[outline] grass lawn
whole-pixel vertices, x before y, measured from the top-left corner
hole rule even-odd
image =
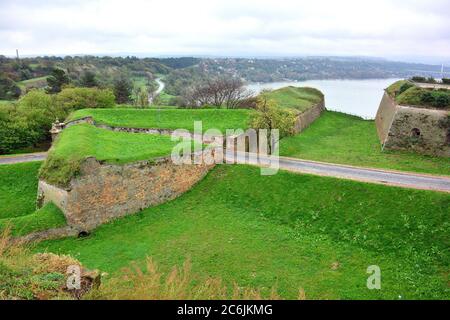
[[[235,282],[241,286],[260,287],[263,291],[275,285],[282,298],[297,298],[299,288],[303,288],[308,299],[376,299],[449,298],[448,286],[450,197],[446,194],[397,188],[322,177],[295,174],[282,171],[273,176],[261,176],[258,168],[247,166],[232,166],[220,165],[193,189],[175,200],[99,227],[89,237],[81,239],[70,238],[41,242],[34,250],[70,254],[90,268],[98,268],[113,275],[133,261],[143,265],[145,256],[151,256],[165,272],[174,265],[180,265],[189,257],[192,262],[193,273],[200,277],[220,277],[227,283]],[[368,290],[366,286],[367,277],[366,270],[369,265],[377,265],[381,268],[382,290]]]
[[[20,236],[32,232],[65,225],[65,218],[61,211],[53,204],[49,204],[38,210],[35,209],[36,205],[37,185],[38,181],[37,177],[39,168],[43,162],[31,162],[27,163],[22,163],[7,165],[0,165],[0,233],[7,225],[12,229],[10,233],[14,236]]]
[[[119,132],[112,131],[98,128],[88,124],[79,124],[65,129],[60,135],[54,145],[50,150],[48,157],[41,170],[40,176],[48,182],[59,185],[63,185],[68,182],[76,173],[82,160],[88,157],[94,157],[98,160],[116,164],[121,164],[143,160],[150,160],[154,158],[170,155],[174,146],[180,142],[172,141],[170,136]]]
[[[99,123],[115,126],[142,128],[186,129],[192,131],[194,130],[194,121],[203,121],[203,131],[212,128],[220,129],[224,134],[226,129],[236,129],[240,128],[244,129],[248,128],[248,123],[251,111],[240,109],[233,110],[221,109],[164,109],[160,110],[150,109],[131,109],[85,109],[79,110],[70,115],[68,120],[72,120],[87,116],[92,116]]]
[[[13,218],[0,219],[0,232],[7,227],[11,228],[10,231],[12,236],[20,236],[28,234],[33,232],[42,231],[53,228],[62,227],[66,225],[65,217],[61,210],[52,203],[48,203],[41,208],[30,214]]]
[[[275,100],[275,101],[279,107],[295,109],[300,111],[304,111],[308,109],[314,105],[320,102],[323,98],[323,94],[318,90],[313,88],[305,87],[297,87],[289,86],[274,90],[264,94],[267,98]]]
[[[400,170],[445,175],[450,175],[450,158],[426,156],[407,152],[395,151],[381,151],[381,146],[377,135],[374,121],[366,120],[342,113],[327,111],[308,128],[303,133],[283,139],[280,143],[280,155],[312,160],[360,166]]]
[[[31,162],[27,163],[22,163],[7,165],[0,165],[0,219],[17,217],[29,214],[35,211],[35,204],[37,192],[37,179],[39,167],[41,166],[42,162]]]

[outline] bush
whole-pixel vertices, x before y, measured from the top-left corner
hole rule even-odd
[[[426,78],[421,76],[414,76],[410,79],[415,82],[419,82],[423,83],[426,82]]]
[[[267,129],[267,141],[272,141],[272,136],[271,129],[279,129],[279,139],[295,134],[296,113],[289,109],[279,107],[273,100],[269,100],[263,96],[257,97],[256,110],[257,112],[253,113],[250,122],[250,126],[256,130],[263,129]],[[270,150],[271,153],[274,150]]]
[[[410,88],[414,86],[413,84],[409,82],[406,82],[402,84],[399,89],[397,93],[396,94],[398,95],[404,92]]]
[[[450,78],[442,78],[442,83],[445,84],[450,84]]]
[[[4,76],[0,76],[0,99],[7,100],[17,99],[21,94],[21,90],[12,79],[9,78]]]
[[[39,139],[39,133],[34,130],[22,119],[14,114],[9,113],[4,107],[0,111],[0,154],[9,153],[16,149],[22,148],[37,143]]]
[[[17,149],[31,146],[43,141],[50,141],[50,135],[49,131],[53,122],[57,119],[63,120],[67,117],[69,113],[78,109],[87,108],[104,108],[113,107],[115,103],[115,97],[111,90],[92,88],[65,88],[60,93],[53,95],[46,94],[44,91],[35,89],[30,91],[20,99],[17,105],[6,106],[2,106],[0,110],[0,154],[10,153]]]
[[[112,108],[115,104],[115,97],[113,92],[109,89],[85,88],[67,88],[62,90],[56,97],[56,103],[66,116],[71,112],[79,109],[90,108]]]
[[[431,92],[429,91],[424,91],[426,92],[422,92],[421,97],[421,101],[424,105],[428,105],[434,102],[434,98]]]
[[[450,99],[449,94],[443,92],[437,91],[434,94],[434,100],[432,103],[432,105],[438,108],[444,108],[450,105]]]

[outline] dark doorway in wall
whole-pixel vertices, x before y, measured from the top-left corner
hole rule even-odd
[[[411,131],[411,137],[416,138],[420,137],[421,133],[421,131],[417,128],[413,128]]]

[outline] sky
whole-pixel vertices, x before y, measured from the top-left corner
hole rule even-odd
[[[162,0],[88,0],[29,0],[0,0],[0,55],[14,55],[17,48],[22,55],[119,54],[130,53],[147,56],[187,55],[204,56],[309,56],[314,55],[382,57],[397,60],[424,60],[450,62],[450,0],[306,0],[192,0],[188,1]]]

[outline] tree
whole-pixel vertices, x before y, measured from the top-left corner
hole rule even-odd
[[[4,76],[0,76],[0,99],[8,100],[17,99],[21,94],[21,90],[12,79],[9,78]]]
[[[86,87],[97,87],[98,85],[98,81],[97,81],[95,73],[94,73],[90,71],[85,71],[82,75],[80,81],[81,86]]]
[[[144,108],[148,106],[149,104],[149,95],[146,89],[146,87],[140,87],[135,90],[135,105],[139,107]]]
[[[115,102],[115,98],[113,93],[111,89],[85,88],[81,88],[66,88],[56,95],[56,99],[55,99],[58,110],[60,110],[65,114],[64,117],[68,115],[72,111],[85,108],[110,108],[114,106]]]
[[[51,75],[47,78],[47,82],[48,86],[46,89],[47,93],[51,93],[52,94],[60,92],[62,89],[63,85],[69,84],[70,81],[64,70],[59,68],[54,68],[51,73]]]
[[[217,78],[209,81],[205,83],[201,83],[191,88],[184,97],[190,106],[195,107],[206,105],[210,105],[218,107],[235,108],[240,107],[241,102],[251,97],[253,93],[245,88],[243,82],[239,79]]]
[[[262,129],[267,129],[267,141],[272,141],[272,129],[279,129],[279,139],[288,136],[293,135],[295,131],[296,114],[292,111],[278,107],[273,100],[268,100],[264,94],[257,97],[256,110],[252,115],[250,122],[251,127],[257,130]]]
[[[129,103],[132,99],[131,100],[133,86],[130,80],[124,77],[122,77],[115,81],[114,86],[114,93],[116,98],[116,102],[119,104],[124,104]]]

